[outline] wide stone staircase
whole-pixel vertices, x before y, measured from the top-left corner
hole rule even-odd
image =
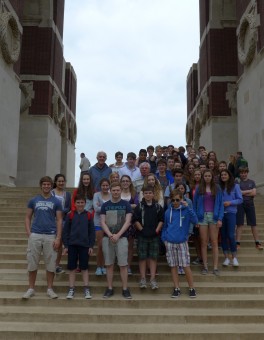
[[[26,267],[26,256],[27,240],[24,228],[24,219],[27,200],[39,191],[35,188],[0,188],[0,339],[73,339],[77,340],[82,339],[106,340],[111,339],[206,339],[213,336],[213,339],[264,339],[264,253],[255,248],[250,228],[245,227],[242,241],[238,256],[240,268],[220,268],[222,276],[216,277],[211,274],[202,276],[200,266],[192,266],[195,284],[198,295],[196,299],[189,299],[185,277],[180,277],[182,294],[179,299],[171,299],[172,285],[170,273],[164,256],[159,260],[157,280],[160,288],[155,292],[149,288],[143,291],[138,288],[139,279],[136,254],[134,255],[133,275],[129,277],[129,286],[133,296],[133,300],[124,300],[121,295],[121,287],[118,270],[115,271],[115,295],[109,300],[101,298],[106,286],[106,278],[95,276],[95,255],[90,262],[90,286],[93,297],[90,301],[84,299],[82,291],[82,276],[77,274],[77,294],[73,300],[65,300],[68,284],[68,274],[56,275],[54,287],[60,298],[52,301],[46,295],[46,286],[44,266],[41,261],[36,288],[36,296],[26,301],[21,298],[28,287]],[[264,240],[264,198],[258,195],[255,200],[260,238]],[[211,255],[209,251],[209,269],[211,269]],[[195,257],[194,250],[191,246],[192,259]],[[66,257],[61,263],[66,267]],[[221,254],[220,263],[224,260]]]

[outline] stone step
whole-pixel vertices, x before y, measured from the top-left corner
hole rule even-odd
[[[264,309],[264,295],[256,294],[253,292],[249,294],[227,294],[223,295],[217,294],[199,294],[196,299],[190,299],[186,293],[187,290],[182,289],[182,295],[177,299],[172,299],[168,293],[164,294],[156,294],[153,300],[153,294],[133,294],[133,299],[128,301],[121,297],[121,295],[116,293],[111,299],[106,299],[102,298],[102,294],[93,293],[93,298],[88,302],[90,307],[95,309],[98,308],[130,308],[139,310],[143,308],[149,308],[153,309],[162,308],[175,308],[176,305],[179,308],[209,308],[207,309],[223,308],[227,310],[230,308],[241,308]],[[0,302],[1,306],[43,306],[52,308],[56,307],[60,307],[64,308],[69,306],[69,301],[66,298],[67,288],[64,295],[54,300],[48,298],[45,291],[42,292],[36,291],[36,295],[31,299],[27,300],[21,299],[22,295],[21,292],[15,291],[0,291]],[[83,298],[81,285],[76,287],[76,296],[70,303],[71,307],[87,307],[87,301]]]
[[[237,282],[246,283],[255,282],[257,283],[264,282],[264,272],[254,271],[222,270],[220,272],[220,276],[215,277],[209,269],[208,275],[202,275],[200,270],[193,270],[193,274],[194,282],[228,282],[233,283]],[[2,282],[12,280],[14,284],[19,281],[27,282],[28,278],[26,271],[26,263],[24,263],[19,266],[18,263],[15,269],[13,264],[13,266],[9,268],[0,268],[0,276]],[[171,287],[171,275],[170,270],[162,272],[160,271],[156,278],[159,285],[167,284],[167,286]],[[106,275],[100,276],[95,275],[95,265],[94,268],[89,271],[89,276],[91,285],[95,286],[97,282],[100,283],[105,283]],[[130,284],[137,287],[140,279],[140,275],[138,269],[135,269],[134,274],[129,276],[128,280]],[[56,274],[55,282],[62,283],[68,283],[68,275],[69,273],[66,269],[65,272],[60,274]],[[45,280],[45,268],[44,264],[39,267],[38,276],[39,280]],[[77,273],[76,278],[76,282],[82,282],[82,275]],[[118,281],[120,277],[118,272],[114,272],[114,277],[115,281]],[[183,274],[181,281],[184,281],[185,277]],[[150,276],[147,276],[147,281],[149,281]]]
[[[264,294],[264,282],[251,282],[250,285],[246,282],[221,282],[212,278],[212,280],[208,282],[196,282],[195,285],[198,294],[213,294],[222,295],[229,294],[233,295],[240,294]],[[172,288],[172,281],[168,282],[160,282],[159,287],[156,291],[152,291],[150,288],[143,290],[138,287],[137,283],[129,282],[128,284],[131,289],[131,294],[140,294],[145,295],[152,294],[153,299],[160,294],[171,294]],[[10,291],[23,292],[27,290],[28,286],[27,280],[22,281],[0,280],[0,287],[1,291]],[[97,281],[93,282],[91,280],[90,285],[92,294],[103,294],[106,286],[106,280],[102,280],[102,283]],[[61,282],[56,281],[54,285],[55,289],[58,294],[66,294],[68,285],[67,281]],[[44,274],[43,278],[39,277],[36,284],[36,288],[37,292],[46,292],[46,284]],[[180,285],[182,289],[182,294],[188,294],[188,288],[185,278],[182,278]],[[114,284],[116,294],[121,296],[121,284],[119,278]]]
[[[254,323],[258,324],[264,322],[264,311],[263,309],[233,308],[226,310],[224,314],[222,308],[216,308],[210,311],[206,308],[187,309],[183,310],[178,308],[160,308],[154,309],[146,308],[137,310],[129,308],[96,308],[90,307],[89,301],[87,301],[87,306],[71,308],[55,307],[50,311],[49,307],[37,306],[39,307],[23,306],[3,306],[0,312],[0,322],[11,322],[18,319],[21,322],[40,322],[61,323],[71,323],[73,324],[82,322],[111,324],[116,323],[144,324],[147,323],[160,324],[173,323],[177,324],[196,323],[210,323],[214,324],[225,323]],[[71,301],[68,302],[70,307]]]
[[[14,334],[16,334],[15,339],[19,339],[26,340],[35,338],[39,340],[50,338],[51,339],[66,340],[75,338],[80,340],[89,338],[91,340],[110,340],[114,339],[119,340],[123,339],[124,337],[128,340],[163,340],[166,336],[166,339],[205,339],[212,334],[215,339],[221,340],[234,339],[248,340],[253,338],[257,340],[263,339],[263,325],[254,323],[240,324],[242,323],[221,323],[217,324],[205,323],[200,324],[196,323],[186,324],[170,323],[161,324],[153,323],[137,324],[137,328],[133,323],[104,323],[102,328],[102,323],[78,323],[72,324],[53,322],[52,324],[47,322],[26,323],[20,322],[0,322],[0,329],[1,335],[7,340],[14,339]]]

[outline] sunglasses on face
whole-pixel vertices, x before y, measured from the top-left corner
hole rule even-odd
[[[172,204],[174,202],[180,202],[182,200],[177,198],[175,199],[171,199]]]

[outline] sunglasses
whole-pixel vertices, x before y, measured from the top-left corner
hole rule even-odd
[[[172,204],[174,202],[180,202],[182,200],[180,199],[176,198],[178,199],[171,199]]]

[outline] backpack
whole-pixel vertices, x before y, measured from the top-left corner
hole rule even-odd
[[[92,213],[88,212],[86,212],[88,217],[88,221],[92,220],[94,216],[94,210]],[[74,216],[74,211],[70,211],[68,214],[70,222],[72,222],[72,220]]]

